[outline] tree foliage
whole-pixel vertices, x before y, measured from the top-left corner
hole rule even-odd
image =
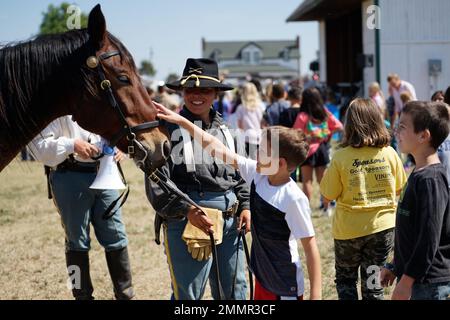
[[[175,73],[171,73],[167,76],[166,81],[166,83],[170,83],[175,81],[179,79],[179,76]]]
[[[69,30],[68,25],[72,28],[87,28],[88,16],[79,9],[72,8],[68,9],[72,4],[65,2],[60,5],[56,6],[52,4],[49,5],[46,12],[43,12],[43,19],[39,30],[39,34],[51,34],[67,32]],[[76,21],[80,22],[78,26]],[[75,15],[79,14],[79,18]]]
[[[146,75],[151,77],[155,75],[156,73],[156,71],[153,65],[150,61],[146,60],[143,60],[139,69],[139,71],[142,75]]]

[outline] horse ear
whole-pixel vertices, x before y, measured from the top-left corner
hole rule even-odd
[[[90,41],[96,46],[96,49],[100,49],[104,44],[106,37],[106,23],[105,18],[101,10],[100,4],[97,4],[91,11],[89,15],[88,22],[88,33],[90,37]]]

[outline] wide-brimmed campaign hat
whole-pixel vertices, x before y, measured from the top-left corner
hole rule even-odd
[[[171,83],[167,83],[166,86],[171,89],[176,90],[181,90],[184,88],[216,88],[220,91],[232,90],[234,88],[231,85],[225,84],[220,81],[219,76],[218,67],[217,63],[213,60],[204,58],[198,59],[190,58],[186,60],[186,65],[183,72],[183,76],[178,80]]]

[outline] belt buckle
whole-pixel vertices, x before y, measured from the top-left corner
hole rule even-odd
[[[239,202],[237,200],[229,209],[224,212],[225,216],[227,219],[235,215],[236,214]]]

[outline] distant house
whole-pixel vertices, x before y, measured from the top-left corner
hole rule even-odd
[[[419,99],[428,100],[434,91],[447,88],[450,84],[450,20],[448,16],[450,9],[450,0],[304,0],[294,12],[287,18],[287,22],[306,21],[319,21],[319,44],[320,54],[319,63],[321,80],[332,86],[344,86],[357,83],[362,84],[360,94],[367,94],[367,88],[371,81],[379,81],[387,94],[387,75],[392,72],[399,74],[401,78],[410,82],[414,85]]]
[[[229,41],[219,42],[202,40],[202,57],[217,60],[220,70],[227,72],[227,78],[241,80],[250,76],[265,79],[283,79],[288,80],[298,78],[300,62],[299,45],[299,37],[294,40],[268,41]]]

